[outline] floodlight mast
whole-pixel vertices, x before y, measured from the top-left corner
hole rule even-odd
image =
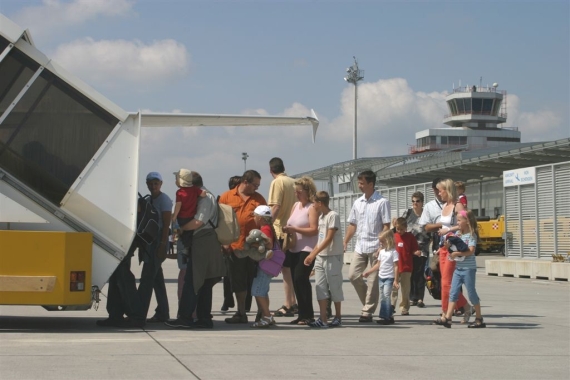
[[[350,83],[354,84],[355,93],[354,96],[354,116],[353,139],[353,160],[357,159],[357,84],[360,80],[364,79],[364,70],[360,70],[355,56],[353,56],[354,60],[354,64],[350,67],[346,69],[348,75],[343,79]]]

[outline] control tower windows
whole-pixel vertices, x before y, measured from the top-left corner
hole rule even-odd
[[[463,114],[465,111],[464,102],[463,104],[463,99],[456,99],[457,108],[458,112],[458,114]]]
[[[482,110],[482,99],[474,98],[472,100],[472,113],[475,114],[481,114]]]
[[[491,99],[483,99],[483,105],[482,114],[485,115],[491,115],[493,100]]]
[[[55,204],[59,204],[71,186],[119,121],[76,90],[45,69],[0,126],[3,132],[0,136],[0,166],[24,183]],[[14,80],[14,72],[5,72],[3,67],[0,77]]]

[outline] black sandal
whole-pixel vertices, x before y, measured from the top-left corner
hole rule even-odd
[[[284,305],[272,314],[274,315],[272,316],[279,317],[290,317],[294,316],[294,314],[292,308],[288,308]]]
[[[475,318],[475,319],[474,323],[468,325],[468,328],[485,328],[486,326],[487,325],[483,322],[483,318],[482,317],[480,318]]]
[[[451,328],[452,324],[452,320],[442,316],[442,317],[439,318],[434,320],[433,323],[433,324],[442,326],[447,328]]]

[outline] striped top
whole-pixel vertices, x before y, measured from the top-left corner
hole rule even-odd
[[[354,203],[350,212],[347,222],[357,226],[355,250],[358,254],[376,252],[379,248],[379,240],[378,235],[383,229],[383,225],[390,222],[391,211],[390,202],[379,193],[376,190],[367,200],[364,195],[357,199]]]
[[[476,262],[476,258],[475,254],[471,254],[473,255],[466,256],[464,260],[456,262],[456,268],[471,269],[476,269],[477,267]],[[476,235],[469,233],[462,234],[459,232],[455,235],[459,237],[470,247],[476,247],[477,239]]]

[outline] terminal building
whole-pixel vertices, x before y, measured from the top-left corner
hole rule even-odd
[[[346,224],[346,217],[354,201],[361,196],[356,187],[358,173],[364,170],[373,170],[377,176],[377,190],[391,202],[392,217],[400,216],[411,206],[410,201],[413,192],[420,191],[424,194],[426,203],[434,198],[431,183],[434,178],[447,178],[465,182],[470,209],[479,216],[494,218],[505,215],[505,247],[504,254],[510,258],[552,260],[552,255],[570,255],[570,203],[565,201],[570,185],[570,139],[566,138],[554,141],[521,143],[521,132],[513,128],[500,128],[507,119],[506,104],[506,91],[499,91],[495,84],[489,87],[475,86],[454,89],[446,99],[449,111],[442,121],[449,127],[422,130],[416,134],[416,145],[410,148],[407,154],[398,156],[363,158],[338,163],[295,175],[299,177],[305,175],[327,183],[329,193],[333,195],[331,207],[340,213],[343,232]],[[505,173],[514,178],[521,178],[518,173],[531,173],[532,180],[526,183],[517,183],[505,180]],[[560,277],[568,279],[567,274]]]

